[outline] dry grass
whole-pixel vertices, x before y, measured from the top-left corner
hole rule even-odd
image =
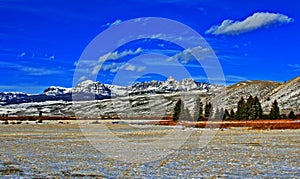
[[[213,121],[193,122],[183,122],[165,121],[161,121],[156,124],[163,125],[167,125],[171,126],[180,125],[188,127],[207,128],[226,128],[241,127],[253,129],[300,129],[300,120],[254,120],[250,121]]]
[[[236,121],[206,121],[194,122],[180,121],[176,122],[172,121],[172,117],[166,116],[168,117],[150,117],[128,118],[120,118],[123,120],[107,119],[105,120],[97,118],[77,117],[50,117],[46,116],[42,117],[34,116],[22,116],[20,117],[0,117],[0,121],[4,124],[21,124],[20,120],[21,121],[57,121],[61,124],[77,123],[80,121],[96,121],[101,120],[110,122],[114,121],[131,120],[139,119],[150,120],[146,122],[138,122],[136,123],[143,124],[163,125],[174,126],[179,125],[187,127],[206,128],[226,128],[241,127],[253,129],[300,129],[300,120],[284,120],[280,119],[276,120],[258,120]]]

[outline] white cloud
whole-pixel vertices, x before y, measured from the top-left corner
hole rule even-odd
[[[81,76],[79,79],[79,81],[84,81],[88,79],[86,76]]]
[[[106,23],[106,24],[101,27],[109,27],[120,24],[122,21],[123,20],[118,19],[113,22]]]
[[[228,84],[233,84],[241,81],[245,81],[248,79],[242,76],[232,75],[225,75],[224,78],[222,76],[218,76],[207,78],[209,77],[205,76],[199,75],[201,76],[196,76],[193,78],[197,81],[210,81],[212,83],[220,84],[224,84],[225,81]]]
[[[93,69],[92,73],[90,74],[95,75],[99,72],[99,71],[101,67],[101,65],[96,65]]]
[[[93,64],[91,65],[93,69],[91,73],[92,75],[96,75],[99,71],[101,69],[102,63],[106,61],[107,60],[116,60],[124,57],[128,55],[136,55],[142,52],[143,51],[142,48],[137,48],[137,49],[133,51],[134,50],[126,50],[121,52],[115,51],[116,52],[111,52],[107,53],[100,57],[99,58],[97,64]],[[103,66],[103,70],[110,70],[110,72],[115,72],[119,70],[122,65],[118,65],[115,63],[111,63],[111,64]]]
[[[115,63],[110,63],[112,64],[105,65],[101,68],[105,71],[109,71],[108,70],[113,73],[114,73],[120,70],[123,70],[135,72],[141,72],[145,70],[146,68],[146,66],[139,66],[132,64],[128,63],[124,64],[120,63],[119,64]],[[95,73],[97,69],[97,71],[97,72],[99,71],[97,68],[95,71],[94,69]]]
[[[136,69],[137,68],[133,65],[130,64],[126,66],[125,69],[125,70],[130,71],[135,71]]]
[[[294,69],[293,71],[300,71],[300,64],[288,64],[288,66]]]
[[[223,21],[221,25],[217,25],[213,26],[205,32],[206,34],[221,35],[236,35],[247,32],[255,30],[259,28],[268,27],[272,25],[278,24],[278,25],[282,24],[286,24],[290,23],[294,21],[295,20],[285,15],[278,13],[261,12],[257,12],[252,15],[246,18],[245,20],[241,21],[236,21],[228,19]]]
[[[18,56],[23,57],[26,55],[26,52],[23,52]]]
[[[147,69],[146,68],[145,66],[142,66],[137,68],[137,72],[141,72]]]
[[[114,52],[110,52],[100,57],[98,60],[99,63],[102,63],[107,60],[114,60],[124,57],[128,55],[134,55],[138,54],[142,52],[142,48],[138,48],[134,51],[130,50],[126,50],[121,52],[116,51]]]
[[[189,63],[187,62],[194,59],[197,58],[193,56],[192,53],[196,54],[198,59],[203,59],[211,54],[211,53],[210,49],[204,47],[198,46],[197,47],[191,48],[186,49],[181,52],[174,55],[174,56],[167,58],[167,60],[165,61],[169,62],[173,61],[182,60],[182,63]]]
[[[35,76],[50,75],[57,74],[61,73],[61,71],[50,69],[41,68],[29,67],[23,67],[19,69],[22,70],[22,71],[27,73],[29,75]]]
[[[37,76],[47,75],[60,74],[64,71],[63,70],[53,69],[41,67],[32,67],[18,64],[11,62],[1,62],[0,60],[0,66],[5,66],[12,69],[24,72],[28,75]]]

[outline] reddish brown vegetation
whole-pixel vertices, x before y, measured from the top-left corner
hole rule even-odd
[[[207,128],[224,128],[241,127],[245,127],[253,129],[300,129],[300,120],[262,120],[242,121],[211,121],[191,122],[176,122],[168,120],[169,121],[162,121],[156,122],[156,124],[161,125],[169,125],[171,126],[180,125],[188,127]]]
[[[149,120],[149,122],[140,124],[144,124],[165,125],[174,126],[179,125],[187,127],[206,128],[225,128],[240,127],[244,127],[254,129],[300,129],[300,120],[265,120],[231,121],[206,121],[194,122],[180,121],[176,122],[172,120],[172,117],[167,116],[165,117],[119,117],[123,120],[130,119],[142,119]],[[59,121],[70,120],[99,120],[99,118],[75,117],[57,117],[41,116],[43,117],[35,116],[21,116],[17,117],[0,117],[0,121],[4,124],[8,124],[8,121],[21,121],[38,121],[55,120]],[[114,118],[105,118],[108,119],[116,119]],[[16,122],[19,124],[22,122]],[[65,122],[60,122],[63,123]]]

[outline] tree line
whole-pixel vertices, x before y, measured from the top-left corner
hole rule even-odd
[[[210,118],[217,120],[245,120],[268,119],[274,119],[287,118],[283,116],[285,115],[281,115],[277,100],[272,103],[271,109],[269,115],[263,115],[263,110],[260,102],[258,96],[252,97],[251,95],[245,100],[242,96],[237,104],[237,108],[235,112],[232,108],[231,110],[221,108],[213,109],[211,102],[206,102],[205,105],[201,102],[200,98],[196,98],[194,108],[191,113],[188,108],[185,107],[183,102],[180,97],[176,103],[174,108],[173,119],[175,121],[181,120],[190,121],[206,121]],[[294,111],[290,111],[289,115],[287,117],[290,119],[295,119],[296,117]]]

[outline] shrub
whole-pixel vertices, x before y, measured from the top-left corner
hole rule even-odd
[[[295,119],[296,118],[296,114],[295,116],[294,111],[290,111],[289,115],[288,116],[289,119]]]

